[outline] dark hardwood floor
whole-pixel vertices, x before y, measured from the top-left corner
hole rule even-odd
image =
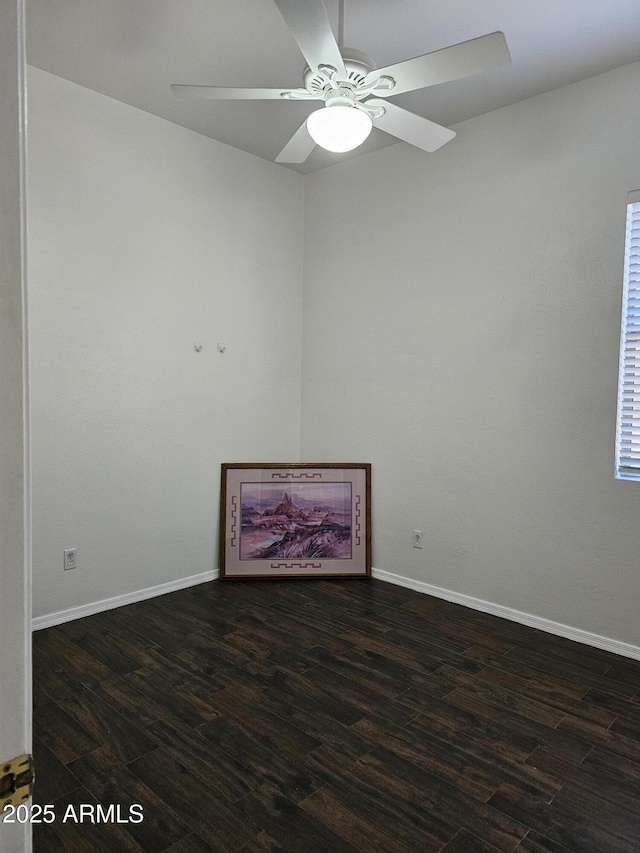
[[[638,853],[640,849],[640,663],[378,581],[217,581],[38,632],[34,636],[36,803],[54,805],[55,822],[34,825],[35,851],[132,851],[290,853],[366,851],[393,853]],[[132,803],[143,806],[144,821],[130,822]],[[91,823],[98,802],[109,822]]]

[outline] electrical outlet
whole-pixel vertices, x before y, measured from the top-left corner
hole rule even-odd
[[[69,549],[64,551],[64,570],[77,569],[77,549],[73,549]]]
[[[423,548],[423,530],[413,530],[413,539],[412,543],[414,548]]]

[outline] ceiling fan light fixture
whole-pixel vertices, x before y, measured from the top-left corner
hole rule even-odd
[[[365,141],[371,132],[373,124],[370,115],[357,107],[327,104],[324,108],[315,111],[307,118],[307,130],[316,144],[329,151],[337,153],[342,153],[355,149]]]

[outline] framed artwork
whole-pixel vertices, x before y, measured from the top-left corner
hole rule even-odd
[[[220,533],[220,578],[347,577],[371,577],[371,535],[370,531],[371,465],[356,463],[223,463],[221,474]]]

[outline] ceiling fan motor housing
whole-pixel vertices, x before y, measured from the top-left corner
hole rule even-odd
[[[356,91],[360,87],[364,85],[366,75],[371,71],[375,70],[377,66],[371,57],[363,51],[350,48],[345,48],[341,50],[348,76],[348,80],[338,80],[338,84],[347,84],[351,89]],[[303,75],[304,88],[317,95],[323,95],[328,89],[333,88],[331,81],[331,73],[328,66],[322,66],[317,72],[307,67]]]
[[[325,104],[327,107],[332,106],[341,106],[354,107],[358,106],[354,93],[350,88],[344,87],[340,87],[330,90],[325,97]]]

